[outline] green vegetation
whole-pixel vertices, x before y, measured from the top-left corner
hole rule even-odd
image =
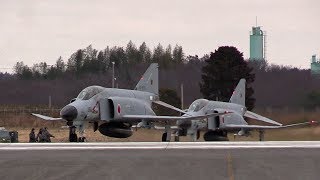
[[[176,91],[172,89],[160,89],[159,92],[160,100],[178,108],[182,107],[181,106],[181,100]],[[169,109],[159,105],[155,105],[154,109],[157,115],[174,115],[176,116],[180,114],[175,111],[170,109]]]
[[[304,105],[303,103],[304,107],[305,107],[309,110],[316,109],[314,108],[320,107],[320,92],[318,91],[313,91],[309,93],[308,93],[305,98]]]
[[[206,65],[202,69],[202,81],[200,84],[200,89],[205,99],[224,101],[228,102],[236,86],[241,78],[245,78],[247,82],[246,87],[246,105],[249,110],[253,109],[255,100],[253,97],[253,89],[251,85],[254,82],[255,76],[252,72],[252,68],[249,67],[247,62],[243,59],[243,54],[234,47],[224,46],[219,48],[213,53],[211,53],[210,58],[206,60]]]
[[[148,64],[152,62],[159,63],[160,67],[166,68],[170,68],[182,63],[185,59],[185,55],[181,46],[177,45],[173,48],[169,44],[165,50],[161,44],[157,45],[152,52],[144,41],[138,48],[130,40],[126,47],[126,48],[114,46],[110,48],[108,47],[100,51],[94,48],[90,45],[83,49],[79,49],[71,55],[66,63],[61,57],[58,58],[55,64],[50,66],[45,62],[36,63],[31,67],[25,65],[23,61],[17,62],[14,67],[14,71],[19,79],[53,79],[60,78],[66,74],[74,74],[78,76],[84,74],[91,73],[95,74],[104,73],[112,67],[112,62],[115,62],[115,69],[126,72],[128,68],[134,65],[144,63]]]
[[[92,85],[98,85],[111,88],[112,62],[115,62],[116,87],[128,89],[132,89],[151,62],[158,62],[160,67],[159,78],[160,87],[174,90],[179,93],[180,84],[184,84],[184,101],[186,106],[198,98],[206,98],[215,100],[228,101],[239,79],[245,77],[248,83],[246,92],[247,96],[246,103],[249,107],[266,108],[276,109],[281,108],[297,109],[304,108],[312,110],[320,107],[316,93],[320,88],[320,79],[312,77],[309,69],[301,69],[292,67],[269,64],[265,61],[245,61],[241,52],[234,47],[224,46],[212,51],[211,55],[186,55],[183,51],[182,47],[178,45],[174,46],[169,45],[165,47],[160,44],[153,48],[148,47],[146,43],[137,46],[130,41],[125,47],[113,46],[98,50],[90,46],[79,49],[73,53],[66,59],[59,57],[53,65],[46,62],[40,62],[29,67],[23,62],[17,62],[14,68],[15,74],[0,73],[0,104],[25,105],[48,104],[48,97],[52,97],[52,105],[59,107],[66,104],[73,98],[85,87]]]

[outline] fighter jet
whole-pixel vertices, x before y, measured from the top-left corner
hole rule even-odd
[[[156,119],[149,119],[156,116],[158,121],[165,121],[188,120],[190,117],[163,117],[161,118],[157,117],[151,107],[152,102],[162,103],[159,101],[158,80],[158,64],[154,63],[149,66],[149,67],[133,90],[110,88],[106,88],[99,86],[90,86],[82,90],[76,98],[72,99],[70,103],[61,109],[59,118],[55,118],[39,114],[31,114],[42,119],[50,121],[58,121],[62,120],[66,122],[69,127],[76,127],[80,135],[79,141],[83,141],[85,137],[83,137],[85,128],[88,123],[93,123],[94,131],[99,130],[100,133],[106,136],[118,138],[125,138],[129,137],[133,134],[132,125],[136,125],[138,122],[140,127],[150,127],[152,121]],[[220,113],[213,113],[204,115],[194,116],[191,118],[193,119],[212,117],[222,114]]]
[[[260,134],[259,135],[260,141],[263,140],[264,130],[269,129],[276,129],[317,123],[314,121],[295,124],[285,125],[247,110],[245,103],[245,79],[241,79],[238,84],[229,101],[230,102],[211,101],[204,99],[195,100],[186,111],[177,108],[162,102],[154,101],[158,104],[177,111],[183,113],[182,117],[189,119],[187,120],[176,120],[176,126],[155,126],[153,128],[165,130],[162,137],[162,141],[170,141],[172,133],[175,137],[175,141],[179,141],[179,136],[185,136],[190,135],[192,140],[195,141],[200,138],[200,131],[205,131],[203,137],[205,141],[227,141],[228,139],[227,134],[231,132],[236,136],[248,136],[252,130],[258,130]],[[246,122],[245,117],[255,119],[267,123],[274,124],[272,125],[250,125]],[[143,120],[147,120],[163,119],[164,117],[147,117]],[[221,114],[217,116],[205,117],[205,116],[212,113]],[[171,118],[175,119],[177,117],[165,117],[169,119]],[[206,118],[198,118],[203,116]],[[194,119],[193,117],[198,117]]]

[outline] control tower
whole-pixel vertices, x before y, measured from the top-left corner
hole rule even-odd
[[[313,55],[311,59],[311,75],[313,76],[320,77],[320,59],[318,59],[317,60],[316,55]]]
[[[265,50],[266,44],[266,33],[262,31],[260,26],[254,26],[256,27],[252,27],[252,31],[250,33],[250,60],[264,60],[266,59],[265,55],[266,49]]]

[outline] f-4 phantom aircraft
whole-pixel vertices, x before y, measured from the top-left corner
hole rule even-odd
[[[316,123],[315,121],[286,125],[282,125],[282,124],[262,116],[247,110],[245,104],[245,79],[241,79],[238,84],[229,102],[211,101],[204,99],[200,99],[196,100],[192,103],[187,111],[185,111],[164,103],[155,101],[156,103],[179,112],[183,113],[182,117],[188,118],[188,120],[176,120],[176,126],[169,126],[161,127],[155,126],[153,128],[165,130],[165,132],[162,137],[162,141],[170,141],[172,133],[175,137],[175,141],[179,141],[179,136],[185,136],[190,135],[192,140],[195,141],[200,138],[200,131],[205,131],[204,138],[205,141],[227,141],[228,139],[227,134],[231,132],[236,136],[248,136],[252,130],[258,130],[260,134],[260,141],[263,140],[263,134],[265,129],[274,129],[291,127]],[[250,118],[267,123],[274,124],[269,126],[261,125],[250,125],[245,121],[244,117]],[[202,118],[198,118],[198,117],[205,116],[212,113],[221,114],[218,116],[214,116]],[[159,117],[147,118],[145,119],[164,119],[160,115]],[[165,117],[174,119],[177,117]],[[193,117],[197,117],[194,120]]]
[[[80,134],[80,141],[83,141],[84,130],[88,122],[94,124],[94,131],[99,130],[100,133],[106,136],[118,138],[126,138],[131,136],[133,132],[132,129],[132,125],[139,123],[140,126],[147,127],[151,124],[149,117],[157,117],[157,122],[158,121],[165,121],[188,120],[190,117],[164,117],[158,118],[151,107],[152,102],[156,102],[160,103],[158,93],[158,64],[154,63],[149,66],[149,67],[133,90],[110,88],[106,88],[99,86],[90,86],[82,90],[77,97],[72,100],[69,104],[62,108],[60,112],[60,117],[54,118],[39,114],[31,114],[42,119],[50,121],[58,121],[62,120],[66,122],[69,127],[75,126]],[[221,113],[213,113],[204,115],[193,116],[192,119],[211,117],[221,115]]]

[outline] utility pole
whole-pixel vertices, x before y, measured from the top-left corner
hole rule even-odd
[[[49,95],[49,103],[48,106],[50,110],[52,105],[51,99],[51,95]]]
[[[112,62],[112,88],[114,88],[114,83],[115,79],[114,74],[114,68],[115,62]]]
[[[183,85],[181,82],[181,108],[183,111],[184,107],[184,94],[183,89]]]

